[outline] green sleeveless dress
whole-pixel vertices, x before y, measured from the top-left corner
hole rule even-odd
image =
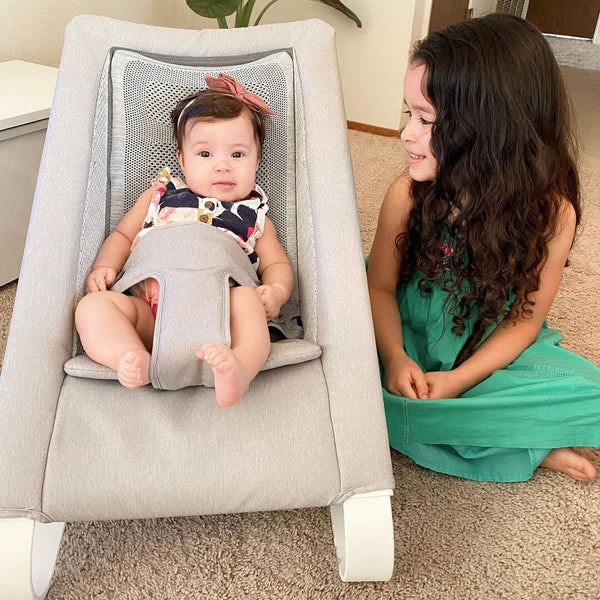
[[[417,464],[435,471],[480,481],[520,481],[529,479],[551,448],[574,446],[600,447],[600,370],[595,364],[559,346],[563,336],[545,323],[533,344],[505,368],[494,372],[486,379],[455,399],[415,400],[396,396],[383,389],[383,393],[390,445],[413,459]],[[474,322],[469,322],[461,337],[452,333],[452,317],[448,312],[446,300],[449,294],[434,284],[430,293],[422,294],[417,285],[422,276],[417,270],[406,285],[399,288],[397,298],[402,322],[404,346],[407,353],[425,372],[451,369],[460,350],[473,329]]]

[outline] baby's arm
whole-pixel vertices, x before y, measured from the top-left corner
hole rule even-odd
[[[289,259],[283,247],[277,237],[276,229],[270,219],[266,218],[263,233],[256,243],[255,250],[260,260],[258,274],[261,279],[262,284],[256,288],[264,307],[267,319],[275,318],[279,313],[281,308],[287,301],[293,289],[293,270]]]
[[[395,241],[397,235],[406,231],[408,217],[412,206],[412,200],[410,196],[410,178],[404,175],[390,186],[381,207],[377,228],[371,251],[367,276],[377,347],[383,363],[385,373],[383,385],[391,393],[411,398],[426,398],[428,389],[422,370],[406,353],[403,346],[402,325],[396,298],[400,269],[402,258],[396,248]]]
[[[86,294],[98,291],[104,291],[115,279],[117,274],[122,268],[129,254],[134,237],[141,228],[153,193],[153,188],[149,188],[137,199],[135,204],[124,216],[113,231],[104,241],[98,253],[86,282]]]
[[[539,290],[530,295],[535,304],[529,318],[519,317],[514,321],[502,322],[474,353],[471,357],[454,370],[445,373],[435,372],[426,374],[430,389],[430,398],[455,397],[482,381],[498,369],[503,369],[520,355],[536,339],[559,288],[565,263],[568,257],[574,236],[576,224],[575,211],[571,205],[565,201],[558,217],[557,229],[555,235],[548,245],[548,257],[540,272]]]

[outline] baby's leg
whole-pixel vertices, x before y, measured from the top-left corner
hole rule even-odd
[[[76,327],[85,351],[93,360],[116,370],[121,384],[129,388],[136,388],[149,383],[149,369],[155,318],[150,307],[143,299],[111,291],[89,293],[78,304],[75,316]]]
[[[230,314],[231,348],[223,344],[206,344],[196,353],[199,358],[208,362],[214,372],[216,399],[218,404],[225,406],[233,406],[246,391],[250,383],[267,360],[270,350],[270,342],[265,313],[262,303],[254,288],[246,287],[232,287],[230,291]]]

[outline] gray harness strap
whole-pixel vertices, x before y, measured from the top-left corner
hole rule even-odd
[[[160,288],[150,368],[151,383],[156,389],[173,390],[196,385],[214,386],[213,372],[206,362],[197,359],[195,352],[204,344],[210,342],[230,344],[230,299],[229,290],[232,281],[239,285],[256,287],[259,283],[255,270],[243,251],[232,237],[212,226],[199,222],[182,222],[163,227],[157,227],[140,238],[123,268],[123,274],[112,287],[114,291],[123,292],[147,278],[157,279]]]

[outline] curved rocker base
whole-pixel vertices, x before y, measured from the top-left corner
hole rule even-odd
[[[45,524],[25,518],[0,519],[0,600],[40,600],[46,596],[54,570],[55,565],[65,524],[61,522],[56,522]]]
[[[394,563],[394,543],[391,501],[392,490],[382,490],[375,492],[356,494],[341,504],[330,506],[332,525],[340,576],[343,581],[388,581],[392,575]]]

